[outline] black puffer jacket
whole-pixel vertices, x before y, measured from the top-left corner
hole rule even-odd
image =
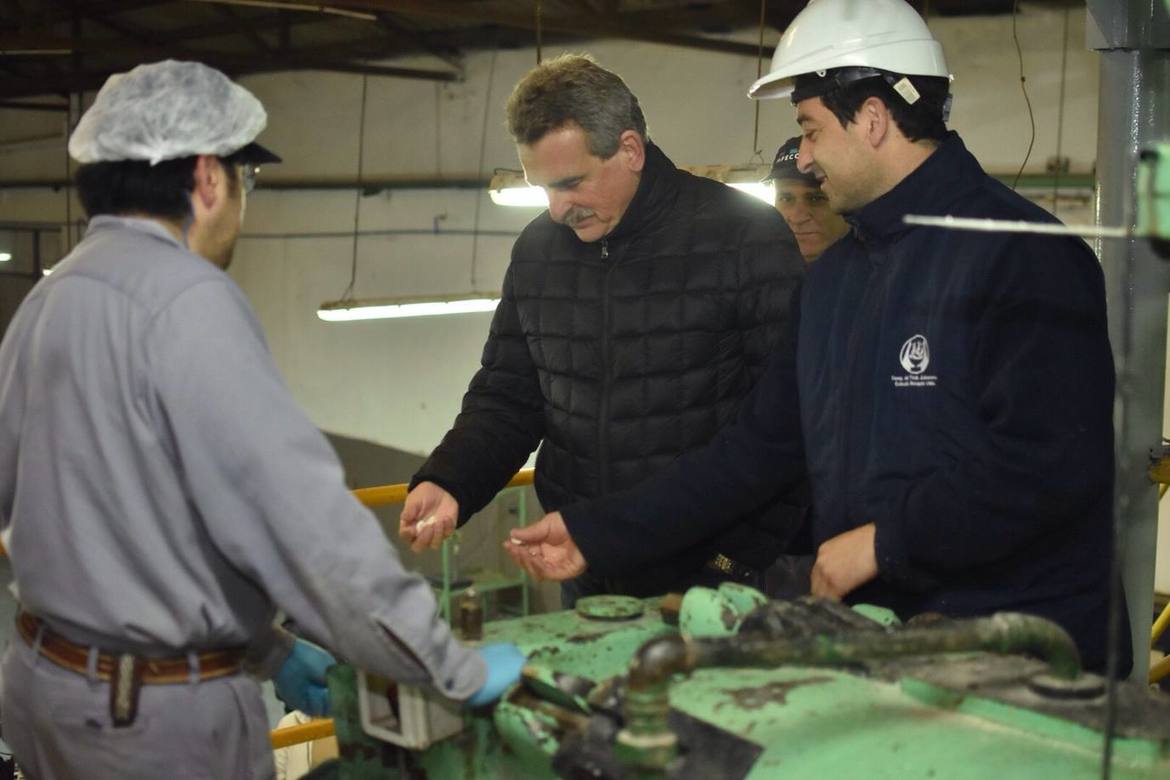
[[[635,196],[617,228],[605,240],[584,244],[569,228],[553,223],[546,212],[529,224],[516,241],[478,374],[473,378],[454,426],[411,482],[434,481],[460,501],[461,523],[490,500],[540,443],[535,487],[545,511],[633,486],[685,452],[701,446],[736,415],[741,401],[762,373],[766,359],[785,325],[805,267],[789,230],[774,209],[728,187],[678,170],[654,144],[648,144],[644,172]],[[765,568],[792,539],[804,514],[788,499],[752,510],[728,535],[704,540],[640,577],[610,587],[623,593],[646,594],[684,585],[717,551],[750,567]]]

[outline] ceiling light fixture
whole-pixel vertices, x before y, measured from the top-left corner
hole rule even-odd
[[[763,181],[771,172],[771,164],[749,164],[743,165],[723,165],[691,166],[683,169],[695,175],[712,179],[745,192],[771,205],[774,203],[774,188],[771,181]]]
[[[762,181],[770,171],[770,165],[763,164],[686,166],[680,168],[695,175],[713,179],[745,192],[771,205],[774,201],[774,189],[772,183]],[[495,172],[489,183],[489,196],[496,205],[535,208],[548,208],[548,199],[543,188],[530,186],[525,179],[522,171],[500,169]]]
[[[770,205],[774,203],[775,196],[774,191],[774,185],[770,182],[743,182],[741,183],[728,183],[728,186],[735,188],[761,200]]]
[[[333,322],[445,315],[494,311],[499,302],[499,295],[494,293],[472,293],[468,294],[349,300],[342,300],[323,303],[317,311],[318,318],[324,321]]]
[[[522,207],[547,208],[549,203],[546,192],[542,188],[529,185],[525,179],[523,172],[511,170],[497,170],[493,175],[489,184],[489,196],[495,205]]]
[[[12,254],[7,252],[0,252],[0,262],[9,262],[12,258]]]

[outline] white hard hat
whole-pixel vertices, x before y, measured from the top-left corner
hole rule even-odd
[[[74,159],[83,164],[107,161],[142,160],[154,165],[162,161],[202,154],[226,156],[245,150],[251,162],[277,162],[279,157],[253,142],[266,125],[266,112],[255,96],[219,71],[200,63],[167,60],[138,66],[128,72],[109,77],[71,135],[67,149]]]
[[[830,69],[859,67],[877,69],[908,76],[950,77],[941,46],[934,38],[920,15],[903,0],[811,0],[785,31],[775,51],[769,73],[757,80],[749,90],[749,97],[759,99],[788,97],[792,92],[794,78],[804,74],[822,74]]]

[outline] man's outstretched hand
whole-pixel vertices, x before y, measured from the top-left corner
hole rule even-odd
[[[413,552],[418,553],[428,548],[438,550],[443,541],[454,532],[459,514],[459,505],[456,499],[441,487],[431,482],[424,482],[418,484],[408,495],[401,513],[399,533],[400,538],[409,543]]]
[[[578,576],[586,570],[587,562],[571,537],[559,512],[552,512],[529,526],[512,530],[509,540],[504,543],[504,548],[511,558],[532,577],[537,580],[563,581]]]

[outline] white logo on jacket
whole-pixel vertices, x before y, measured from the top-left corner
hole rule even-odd
[[[929,345],[925,336],[919,334],[911,337],[904,343],[900,351],[899,359],[906,372],[912,375],[918,375],[924,372],[930,361]]]
[[[895,387],[935,387],[937,376],[924,374],[930,363],[930,350],[927,338],[920,334],[915,334],[906,340],[899,351],[899,362],[907,375],[895,375],[891,377]]]

